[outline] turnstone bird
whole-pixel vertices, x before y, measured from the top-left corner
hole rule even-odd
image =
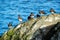
[[[21,19],[20,15],[18,15],[18,19],[21,23],[22,21],[22,17]]]
[[[32,19],[33,17],[34,19],[34,14],[31,12],[30,16],[28,16],[28,20]]]
[[[39,14],[43,15],[46,14],[42,9],[40,12],[39,10]]]
[[[9,28],[12,28],[12,24],[10,22],[8,25]]]
[[[40,15],[38,14],[35,16],[40,17]]]
[[[34,18],[34,16],[33,12],[31,12],[30,17],[33,18]]]
[[[56,12],[55,11],[52,7],[50,10],[50,11],[52,14]]]

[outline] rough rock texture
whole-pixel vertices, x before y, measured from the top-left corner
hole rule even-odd
[[[51,25],[47,28],[48,27],[41,29],[39,29],[35,32],[33,37],[32,40],[56,40],[58,38],[60,38],[60,33],[59,35],[60,31],[60,22],[56,23],[58,24]],[[44,30],[46,31],[43,31]],[[58,39],[58,40],[59,40],[60,39]]]
[[[0,39],[0,40],[43,40],[46,39],[45,36],[47,36],[48,32],[50,32],[51,31],[51,28],[55,27],[55,25],[59,22],[60,22],[60,14],[54,14],[53,16],[52,14],[49,15],[48,16],[42,16],[38,18],[35,18],[27,21],[27,22],[25,22],[16,26],[16,28],[13,28],[4,33]],[[59,26],[60,27],[60,26]],[[52,32],[53,32],[53,31]],[[53,33],[52,34],[53,34]]]

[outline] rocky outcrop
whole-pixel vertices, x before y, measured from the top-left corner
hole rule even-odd
[[[51,40],[51,36],[52,38],[55,34],[60,32],[60,22],[59,22],[53,26],[52,27],[48,32],[46,35],[45,34],[43,40]],[[57,35],[57,37],[58,37],[58,36]]]
[[[50,32],[51,28],[53,28],[55,24],[57,24],[58,22],[60,22],[60,14],[54,14],[53,16],[52,14],[48,15],[48,16],[41,16],[41,17],[35,18],[27,21],[27,22],[25,22],[16,26],[16,28],[13,28],[4,33],[0,39],[0,40],[43,40],[45,37]],[[36,37],[38,37],[37,39]],[[38,36],[37,36],[38,35]],[[43,38],[42,38],[43,37]],[[36,38],[36,39],[35,38]]]
[[[32,40],[54,40],[55,39],[56,40],[58,36],[57,37],[55,37],[57,35],[57,33],[59,33],[60,32],[60,22],[57,23],[58,24],[50,25],[48,28],[46,27],[47,28],[39,29],[35,32],[33,37]],[[54,38],[54,39],[51,38]],[[59,35],[59,34],[58,34]],[[59,37],[60,37],[60,36]],[[55,38],[54,37],[55,37]]]

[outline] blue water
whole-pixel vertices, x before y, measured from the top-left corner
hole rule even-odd
[[[26,21],[28,16],[29,16],[30,12],[33,12],[35,16],[37,14],[39,10],[44,10],[47,14],[51,13],[49,12],[50,8],[56,9],[54,10],[57,12],[59,12],[60,10],[60,0],[0,0],[0,35],[1,35],[6,31],[8,30],[8,26],[7,25],[10,21],[13,25],[13,27],[18,24],[19,24],[19,22],[17,18],[17,15],[20,14],[23,19],[23,21]]]

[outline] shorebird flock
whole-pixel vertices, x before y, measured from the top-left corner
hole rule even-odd
[[[39,11],[39,12],[36,16],[37,18],[45,15],[46,13],[45,14],[44,10],[43,10]],[[33,12],[31,12],[27,19],[30,20],[35,18],[33,17],[35,17]],[[51,7],[50,12],[53,16],[55,16],[54,13],[56,13],[54,9],[52,8]],[[19,15],[18,14],[18,19],[21,24],[23,21],[22,17]],[[9,28],[12,28],[12,24],[10,22],[8,25]],[[50,21],[52,20],[50,19],[49,19]],[[57,18],[56,17],[56,19],[57,19]],[[46,19],[46,21],[47,21],[47,20]]]

